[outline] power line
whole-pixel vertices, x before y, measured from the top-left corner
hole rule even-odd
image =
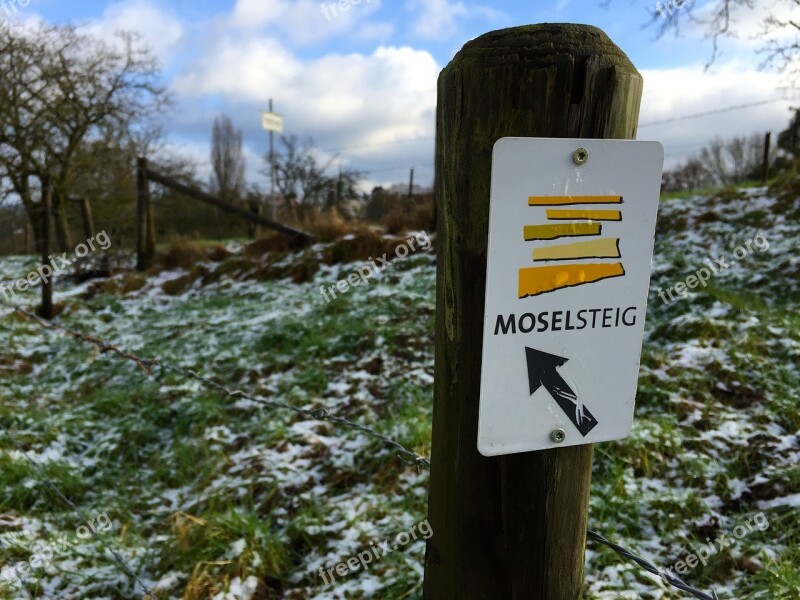
[[[777,102],[783,102],[787,100],[779,98],[738,105],[734,105],[722,108],[704,112],[678,116],[656,121],[653,121],[639,125],[640,128],[691,119],[743,109],[764,105]]]

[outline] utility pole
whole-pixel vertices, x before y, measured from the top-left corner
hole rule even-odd
[[[269,133],[270,141],[270,160],[271,190],[271,200],[272,210],[271,215],[274,222],[276,219],[276,211],[275,188],[275,168],[274,145],[274,130],[270,129]],[[273,113],[273,100],[269,99],[269,112]]]
[[[762,182],[765,186],[767,184],[769,176],[769,162],[771,139],[771,132],[767,132],[765,136],[764,147],[763,159],[762,174]]]
[[[269,158],[270,168],[271,190],[270,196],[272,207],[272,220],[276,221],[276,200],[275,196],[276,180],[275,158],[274,145],[274,134],[276,131],[282,134],[284,130],[283,117],[273,113],[273,101],[270,97],[268,112],[262,113],[262,124],[263,128],[269,131]]]
[[[410,172],[410,176],[409,189],[408,196],[409,200],[411,200],[413,196],[414,174],[414,168],[411,168]]]

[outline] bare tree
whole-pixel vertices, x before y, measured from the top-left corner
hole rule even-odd
[[[116,136],[127,136],[133,139],[149,129],[148,124],[169,103],[169,96],[158,82],[159,74],[155,60],[135,34],[120,32],[114,45],[81,33],[73,26],[20,25],[2,22],[0,26],[0,125],[0,176],[22,202],[35,228],[38,221],[39,203],[34,199],[44,176],[49,176],[55,191],[54,208],[61,247],[69,244],[65,205],[73,181],[77,158],[87,143]]]
[[[245,175],[245,165],[242,148],[242,131],[235,129],[229,117],[223,115],[215,119],[213,127],[211,157],[214,174],[214,184],[216,193],[224,200],[231,202],[238,202],[242,197],[246,186]]]
[[[725,185],[732,182],[730,170],[727,162],[725,158],[725,144],[721,138],[717,137],[706,147],[700,152],[700,160],[710,172],[716,183]]]
[[[332,176],[327,174],[337,161],[335,156],[322,163],[313,145],[313,140],[308,139],[301,145],[295,136],[287,137],[283,136],[281,140],[284,152],[276,154],[275,163],[276,185],[284,200],[287,211],[292,218],[305,219],[308,208],[314,207],[319,208],[332,207],[355,195],[355,186],[361,178],[361,173],[350,169],[341,169],[338,174]]]
[[[651,26],[656,27],[659,38],[669,32],[679,35],[684,23],[689,22],[704,27],[706,38],[711,42],[712,50],[706,67],[711,66],[719,55],[721,41],[725,38],[739,37],[741,33],[736,23],[752,20],[752,11],[759,6],[768,5],[772,13],[763,20],[761,32],[758,37],[764,42],[758,51],[763,57],[762,67],[775,69],[784,74],[788,87],[797,87],[800,71],[800,20],[796,17],[784,17],[782,9],[787,8],[788,12],[800,10],[800,0],[715,0],[704,4],[699,9],[695,0],[661,0],[652,3],[648,0]],[[612,0],[607,0],[604,4],[609,5]]]
[[[747,179],[749,169],[748,160],[748,150],[747,152],[748,140],[744,137],[734,137],[725,144],[725,148],[729,158],[731,182],[736,183],[744,181]]]
[[[800,0],[783,0],[787,4],[796,10],[794,18],[784,18],[772,15],[765,20],[762,36],[766,41],[760,51],[764,56],[763,67],[773,67],[784,74],[791,87],[797,87],[800,76],[800,14]]]
[[[711,187],[715,182],[712,174],[703,162],[698,158],[694,157],[689,159],[682,165],[663,173],[662,180],[662,190],[667,191],[696,190]]]

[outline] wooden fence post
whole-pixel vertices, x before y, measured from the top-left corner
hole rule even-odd
[[[248,200],[248,205],[250,212],[259,217],[262,215],[262,206],[260,200],[253,196]],[[261,228],[259,224],[251,222],[248,222],[248,232],[251,239],[256,240],[261,236]]]
[[[42,178],[41,205],[41,216],[40,229],[43,273],[49,270],[49,275],[42,279],[40,316],[45,319],[50,320],[54,317],[53,296],[53,279],[52,264],[50,258],[51,243],[52,195],[52,187],[49,175],[45,174]]]
[[[765,186],[767,184],[769,176],[769,162],[770,154],[771,136],[771,132],[767,132],[765,136],[763,157],[762,172],[762,182]]]
[[[147,176],[148,162],[146,158],[142,157],[137,160],[137,270],[144,271],[150,268],[154,262],[155,252],[155,238],[153,218],[149,188],[149,184]]]
[[[28,255],[35,253],[34,245],[33,241],[35,237],[32,233],[32,228],[29,220],[26,220],[24,227],[24,249],[23,254]]]
[[[424,593],[425,600],[575,600],[581,598],[593,445],[589,445],[487,458],[477,452],[477,438],[492,149],[501,136],[627,139],[635,137],[643,81],[625,54],[599,29],[584,25],[544,24],[494,31],[469,42],[442,72],[438,84],[436,159],[436,197],[438,218],[436,344],[431,481],[429,495],[429,519],[433,532],[426,551]]]

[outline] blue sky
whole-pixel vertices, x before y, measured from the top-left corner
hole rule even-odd
[[[64,2],[60,0],[33,0],[13,18],[78,23],[96,35],[110,39],[115,28],[139,30],[161,61],[165,82],[177,99],[176,109],[165,119],[169,147],[197,161],[200,173],[207,173],[210,132],[214,117],[224,111],[244,133],[250,182],[263,186],[262,157],[268,143],[260,125],[260,113],[271,96],[286,119],[287,133],[315,138],[316,146],[343,164],[369,172],[368,186],[402,181],[414,166],[420,183],[431,184],[437,74],[466,41],[488,31],[528,23],[553,22],[588,23],[602,28],[628,55],[646,79],[639,138],[663,141],[669,166],[685,158],[716,135],[728,136],[781,130],[789,120],[788,100],[702,118],[651,126],[646,123],[724,107],[782,97],[778,75],[758,70],[757,40],[750,39],[764,15],[763,7],[738,15],[741,37],[724,42],[720,59],[707,72],[704,67],[712,51],[699,26],[687,26],[678,39],[672,33],[658,40],[656,28],[646,26],[655,3],[647,0],[612,0],[607,8],[598,0],[515,1],[425,0],[364,0],[342,12],[332,0],[175,0],[159,3],[148,0]],[[696,0],[694,14],[702,15],[708,0]]]

